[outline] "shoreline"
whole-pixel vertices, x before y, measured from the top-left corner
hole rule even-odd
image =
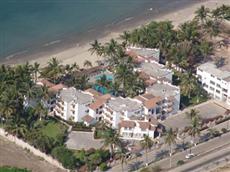
[[[76,62],[81,68],[85,60],[89,60],[95,65],[96,61],[102,58],[91,54],[88,50],[90,47],[90,43],[96,39],[98,39],[99,42],[104,43],[108,41],[112,38],[117,39],[122,32],[126,30],[131,30],[146,24],[152,21],[171,20],[175,27],[176,27],[181,23],[193,18],[195,10],[202,5],[212,8],[219,6],[223,4],[230,4],[227,0],[194,0],[193,2],[189,2],[183,5],[178,5],[177,2],[173,3],[171,9],[169,5],[166,9],[160,9],[163,11],[156,11],[150,8],[144,11],[139,13],[135,18],[131,16],[115,23],[108,24],[103,27],[102,31],[98,33],[98,28],[92,29],[83,34],[83,36],[76,40],[79,34],[74,35],[67,41],[60,39],[55,40],[44,44],[40,47],[36,48],[29,53],[26,50],[12,54],[7,58],[9,59],[1,60],[0,64],[6,64],[11,65],[23,63],[27,61],[31,63],[38,62],[41,66],[45,66],[47,62],[50,58],[55,57],[59,60],[64,64],[70,64]],[[176,4],[179,7],[175,7]]]

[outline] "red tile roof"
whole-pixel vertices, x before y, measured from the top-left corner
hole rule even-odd
[[[57,92],[64,88],[67,88],[67,86],[63,84],[60,83],[60,84],[55,85],[49,88],[49,91],[56,92]]]
[[[89,108],[95,110],[99,108],[105,104],[106,102],[106,100],[104,99],[97,99],[97,100],[89,105]]]
[[[90,123],[95,119],[89,115],[85,115],[87,116],[82,117],[82,120],[88,123]]]
[[[121,121],[119,124],[120,129],[121,128],[123,127],[130,128],[134,128],[136,124],[135,123],[134,121]]]
[[[95,97],[103,96],[102,95],[102,94],[94,89],[90,88],[84,91],[87,92],[91,94]]]
[[[45,79],[40,79],[42,80],[38,81],[38,85],[40,83],[43,85],[41,86],[46,86],[50,88],[51,87],[55,86],[55,84],[54,84],[49,81]]]
[[[148,100],[144,102],[144,106],[148,109],[154,108],[157,104],[159,102],[162,100],[161,97],[155,97],[153,98]]]

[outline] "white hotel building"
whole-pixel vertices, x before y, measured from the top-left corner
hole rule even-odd
[[[220,69],[222,68],[217,68],[215,64],[210,62],[200,65],[197,69],[197,74],[198,80],[202,83],[203,87],[209,94],[211,96],[216,99],[223,101],[230,105],[230,72],[226,70]]]
[[[71,120],[75,122],[81,122],[83,117],[89,113],[89,106],[93,101],[93,96],[88,93],[78,90],[77,90],[73,87],[69,88],[63,88],[57,96],[56,105],[54,109],[54,114],[65,120]]]

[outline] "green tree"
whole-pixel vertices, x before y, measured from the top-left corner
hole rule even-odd
[[[118,152],[116,152],[116,154],[120,160],[121,162],[122,172],[124,172],[124,163],[126,163],[126,158],[127,154],[126,156],[126,150],[124,148],[120,147]]]
[[[84,67],[90,68],[91,66],[92,68],[92,64],[89,60],[85,60],[84,63]]]
[[[168,144],[170,148],[170,154],[169,152],[170,158],[170,169],[172,166],[171,162],[172,156],[172,145],[176,143],[176,135],[175,130],[174,132],[172,128],[170,128],[170,129],[166,131],[165,140],[165,144]]]
[[[195,90],[197,85],[197,81],[195,77],[191,74],[193,73],[189,73],[187,74],[183,74],[182,76],[182,80],[180,85],[182,94],[185,94],[183,95],[188,96],[189,100],[190,99],[192,94],[193,94]]]
[[[203,5],[195,11],[196,17],[195,15],[196,20],[197,18],[199,22],[200,21],[203,26],[206,21],[207,21],[207,17],[208,17],[210,12],[209,8],[207,8]]]
[[[104,133],[103,138],[103,143],[104,147],[105,147],[109,146],[110,150],[110,156],[112,159],[114,152],[114,148],[119,146],[121,145],[121,141],[119,137],[119,134],[114,130],[110,128]]]
[[[51,153],[54,158],[55,158],[62,163],[62,164],[65,168],[70,169],[72,170],[76,168],[77,159],[75,157],[73,153],[74,152],[72,152],[63,146],[58,146],[60,147],[55,147],[52,151]]]
[[[191,111],[190,114],[190,119],[191,123],[189,128],[189,132],[188,130],[190,137],[191,135],[192,140],[190,141],[195,145],[196,145],[195,140],[196,137],[200,135],[201,123],[201,119],[199,115],[198,116],[198,112],[194,111]],[[190,154],[191,152],[191,146],[190,148]]]
[[[149,136],[145,135],[144,134],[144,138],[141,142],[141,146],[145,149],[146,161],[146,167],[148,164],[148,150],[150,150],[153,145],[153,142]]]
[[[88,50],[93,54],[95,53],[99,56],[102,56],[104,53],[104,47],[100,44],[102,43],[99,43],[96,39],[94,42],[90,44],[91,46],[92,47]]]
[[[33,69],[35,82],[37,82],[38,76],[38,72],[39,74],[40,68],[39,70],[40,64],[36,62],[35,62],[33,66]]]

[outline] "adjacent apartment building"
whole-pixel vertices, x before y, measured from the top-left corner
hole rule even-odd
[[[211,62],[207,62],[197,67],[197,75],[198,79],[201,83],[202,84],[204,89],[209,93],[209,95],[216,99],[226,102],[228,104],[230,104],[230,71],[224,70],[220,68],[216,68],[218,67],[213,63]]]
[[[87,115],[89,112],[89,106],[93,101],[94,97],[88,93],[83,91],[77,90],[73,87],[69,87],[71,88],[63,88],[57,96],[56,101],[56,105],[53,111],[54,111],[54,115],[55,115],[65,120],[71,120],[75,122],[81,122],[83,117]]]
[[[113,97],[105,104],[103,114],[102,116],[105,123],[107,123],[110,127],[114,128],[118,128],[118,124],[122,121],[124,120],[128,120],[133,116],[141,116],[142,114],[142,104],[139,102],[135,100],[130,98],[117,97]]]
[[[145,117],[145,119],[141,120],[128,120],[122,121],[119,123],[119,127],[120,135],[121,135],[123,139],[134,140],[142,140],[144,136],[145,135],[146,135],[153,139],[159,137],[163,129],[163,126],[154,118]]]

